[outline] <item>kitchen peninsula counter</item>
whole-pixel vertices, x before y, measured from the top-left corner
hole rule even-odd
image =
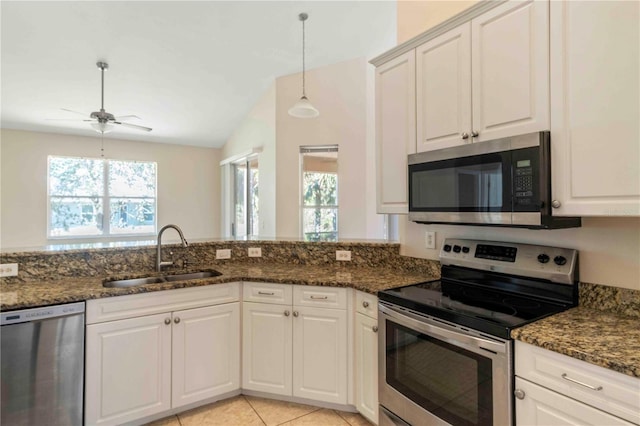
[[[256,263],[230,262],[196,269],[200,271],[205,270],[215,270],[223,274],[215,277],[193,280],[151,284],[122,288],[108,288],[103,286],[105,276],[95,277],[69,277],[57,280],[24,282],[25,283],[0,283],[0,307],[1,311],[74,302],[100,298],[217,284],[236,281],[253,281],[322,286],[348,287],[374,294],[378,291],[422,282],[439,278],[438,271],[435,267],[431,273],[405,271],[387,267],[356,267],[332,265],[304,265],[273,263]],[[137,278],[155,274],[120,274],[107,279],[120,279]],[[181,273],[190,271],[189,269],[164,273]]]

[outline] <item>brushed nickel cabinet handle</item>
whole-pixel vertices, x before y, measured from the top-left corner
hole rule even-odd
[[[518,399],[523,400],[525,397],[525,392],[521,389],[516,389],[514,392],[515,397]]]
[[[583,386],[592,390],[599,391],[603,389],[603,387],[602,386],[598,386],[596,387],[582,382],[571,378],[565,373],[564,373],[560,376],[564,379],[573,383]]]
[[[171,323],[171,319],[169,318],[165,318],[164,323],[166,324],[164,325],[169,325]]]
[[[298,311],[294,311],[293,314],[294,317],[298,317],[299,316],[299,312]]]
[[[561,202],[558,200],[553,200],[551,203],[552,207],[556,209],[561,207]]]
[[[258,294],[261,295],[275,295],[275,293],[273,292],[268,292],[258,291]]]
[[[290,316],[290,312],[289,310],[285,310],[284,313],[285,316],[288,317]]]
[[[324,300],[328,299],[328,296],[317,296],[311,295],[310,298],[314,300]]]
[[[471,137],[475,137],[474,138],[479,136],[479,132],[474,130],[471,135],[473,136]]]
[[[464,141],[465,140],[469,138],[469,134],[467,132],[463,132],[461,135],[461,137]]]
[[[370,307],[369,306],[369,302],[365,301],[363,301],[362,304],[364,308]]]
[[[174,319],[174,323],[176,324],[180,323],[180,319],[181,318],[177,317],[175,318]]]
[[[378,326],[373,326],[372,329],[373,332],[376,333],[378,332]]]

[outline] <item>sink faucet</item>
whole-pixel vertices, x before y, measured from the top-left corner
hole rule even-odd
[[[183,247],[187,247],[188,243],[183,234],[180,228],[176,225],[172,224],[168,224],[160,229],[157,239],[157,251],[156,268],[157,272],[161,272],[162,266],[168,266],[173,265],[174,261],[162,261],[162,256],[161,241],[163,233],[166,229],[171,228],[175,229],[178,233],[181,239],[182,245]]]

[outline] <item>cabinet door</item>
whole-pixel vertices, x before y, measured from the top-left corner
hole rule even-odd
[[[294,306],[293,335],[293,395],[300,397],[341,404],[347,404],[347,387],[348,379],[347,356],[347,310]]]
[[[473,141],[482,141],[549,129],[549,1],[510,1],[489,11],[472,21],[472,64],[473,130],[479,134]]]
[[[471,142],[471,36],[471,25],[467,23],[427,42],[416,49],[417,107],[417,151],[419,152],[459,145]]]
[[[524,399],[515,398],[516,426],[560,426],[573,425],[577,426],[598,425],[624,425],[629,426],[633,424],[599,410],[520,378],[516,377],[516,389],[524,392]]]
[[[411,51],[376,68],[375,82],[376,90],[376,135],[377,213],[400,214],[407,214],[408,210],[407,187],[407,155],[415,152],[416,147],[415,108],[415,52]]]
[[[240,385],[240,319],[239,302],[174,312],[173,316],[172,407],[175,408],[238,389]]]
[[[640,18],[640,3],[636,1],[551,2],[551,152],[553,181],[553,197],[561,206],[553,211],[553,215],[586,216],[640,216],[640,128],[638,121],[640,110],[640,33],[638,22]]]
[[[355,322],[355,382],[356,407],[361,414],[375,424],[378,424],[378,337],[377,328],[378,324],[377,320],[371,318],[357,312]]]
[[[85,420],[86,425],[110,425],[120,424],[170,409],[171,405],[171,315],[167,313],[90,325],[86,326],[86,373]]]
[[[242,388],[246,389],[290,396],[292,392],[292,335],[291,306],[286,306],[247,302],[243,302],[243,320],[242,353],[243,367]]]

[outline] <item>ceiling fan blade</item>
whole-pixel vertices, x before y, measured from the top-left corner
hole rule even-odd
[[[90,119],[75,118],[47,118],[44,120],[51,121],[95,121]]]
[[[140,120],[141,118],[136,115],[127,115],[123,116],[116,116],[115,119],[119,121],[124,120],[132,119],[136,119]]]
[[[112,121],[111,123],[112,123],[141,130],[149,132],[152,131],[152,128],[142,126],[133,124],[116,121]]]
[[[72,110],[64,108],[61,108],[61,110],[69,112],[80,115],[84,117],[88,117],[91,115],[89,114],[88,114]]]

